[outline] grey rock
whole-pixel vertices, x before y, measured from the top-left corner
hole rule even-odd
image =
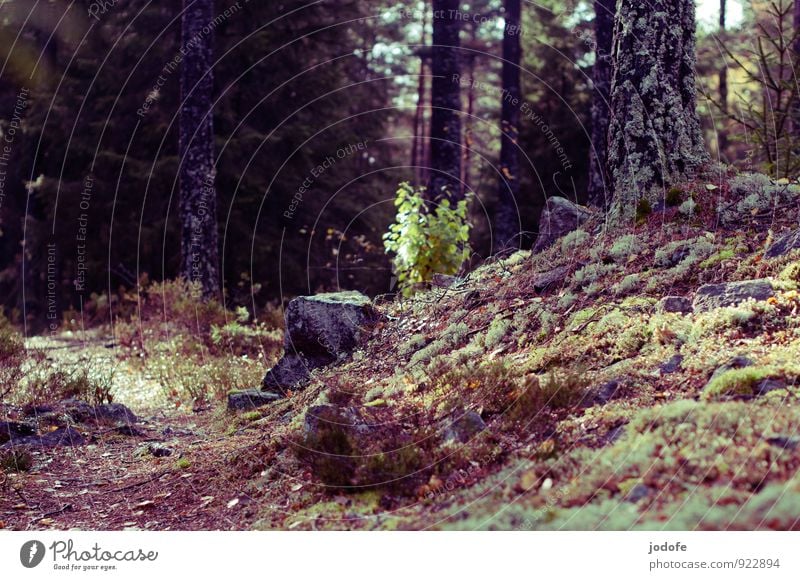
[[[651,495],[655,490],[651,487],[644,484],[636,484],[630,491],[626,497],[625,500],[632,503],[637,503]]]
[[[744,356],[735,356],[722,365],[715,369],[708,382],[712,381],[716,378],[727,371],[744,368],[755,365],[755,362],[751,359]]]
[[[0,423],[0,444],[4,443],[11,440],[16,440],[35,435],[36,431],[35,427],[26,423],[22,423],[5,421]]]
[[[681,354],[676,354],[658,368],[662,374],[671,374],[677,372],[681,367],[684,358]]]
[[[701,312],[723,307],[734,306],[749,299],[760,301],[766,300],[775,295],[770,281],[763,279],[719,284],[711,284],[702,286],[697,290],[693,303],[693,307],[696,312]]]
[[[455,418],[448,422],[445,428],[444,439],[447,441],[456,441],[465,443],[482,431],[486,430],[486,424],[478,413],[474,411],[460,412]]]
[[[603,384],[589,389],[584,396],[580,406],[584,407],[588,407],[596,405],[605,405],[613,399],[622,383],[622,379],[614,379]]]
[[[439,273],[435,273],[432,278],[431,281],[432,286],[440,288],[448,288],[456,284],[459,280],[456,276],[448,275]]]
[[[94,422],[107,423],[119,425],[122,424],[132,424],[138,422],[137,416],[125,405],[118,403],[110,403],[93,406],[83,401],[75,399],[70,399],[64,402],[65,406],[65,413],[75,422],[81,423]]]
[[[354,350],[362,339],[370,325],[377,320],[377,314],[369,298],[358,292],[338,292],[295,298],[288,304],[285,316],[286,325],[284,345],[284,357],[265,375],[262,390],[282,394],[288,389],[296,389],[307,385],[310,371],[341,359]]]
[[[792,451],[796,449],[800,443],[800,437],[777,436],[765,439],[769,444],[783,449]]]
[[[668,296],[661,299],[656,305],[656,313],[679,313],[684,314],[691,313],[693,310],[692,301],[688,298],[677,296]]]
[[[236,391],[229,393],[228,398],[227,407],[229,411],[238,411],[251,410],[271,403],[281,398],[280,394],[253,389],[254,390]]]
[[[547,201],[539,221],[539,234],[532,251],[533,254],[540,252],[552,245],[556,240],[566,234],[579,228],[592,214],[589,209],[575,204],[562,197],[550,197]]]
[[[330,364],[331,360],[327,357],[307,357],[301,354],[286,354],[266,373],[262,386],[263,391],[284,396],[286,390],[304,386],[308,383],[311,370]]]
[[[127,425],[138,422],[138,417],[125,405],[118,403],[109,403],[96,406],[94,410],[96,418],[101,421]]]
[[[602,439],[603,443],[607,445],[611,445],[621,438],[625,431],[625,424],[622,424],[615,427],[608,431]]]
[[[30,436],[17,439],[13,439],[0,446],[0,450],[21,446],[32,447],[50,448],[62,446],[75,446],[84,444],[86,440],[82,434],[72,427],[62,427],[41,436]]]
[[[162,444],[156,443],[152,443],[147,446],[146,450],[149,454],[155,457],[166,457],[170,456],[174,453],[173,449]]]
[[[561,266],[549,271],[537,274],[534,278],[533,282],[534,290],[537,292],[543,292],[553,285],[559,284],[563,285],[570,271],[570,266]]]
[[[800,228],[783,236],[774,242],[766,252],[765,255],[768,258],[774,258],[783,256],[796,249],[800,249]]]
[[[774,378],[769,378],[762,380],[756,388],[755,391],[757,395],[761,396],[773,391],[785,389],[787,386],[786,382],[780,379]]]

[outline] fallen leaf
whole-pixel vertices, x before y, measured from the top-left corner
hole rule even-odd
[[[155,506],[155,502],[151,500],[145,500],[135,505],[134,507],[139,508],[151,508]]]
[[[239,503],[239,499],[238,498],[234,498],[227,503],[227,508],[229,508],[229,509],[234,507]]]

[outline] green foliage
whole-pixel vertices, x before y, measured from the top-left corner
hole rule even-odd
[[[683,200],[684,191],[680,187],[672,186],[667,192],[665,198],[665,203],[667,206],[672,207],[680,205]]]
[[[443,199],[433,210],[424,197],[424,188],[413,189],[407,182],[399,186],[395,203],[397,210],[396,221],[389,228],[389,232],[384,235],[384,245],[387,253],[394,254],[393,263],[399,286],[405,296],[410,296],[420,284],[428,283],[435,273],[452,275],[457,273],[470,254],[469,237],[470,225],[467,219],[468,204],[466,199],[458,201],[453,208],[449,200]]]
[[[562,251],[566,256],[574,252],[583,246],[591,237],[589,233],[581,229],[578,229],[568,233],[562,237],[560,242]]]

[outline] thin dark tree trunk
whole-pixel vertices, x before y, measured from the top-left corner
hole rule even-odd
[[[432,108],[430,136],[430,172],[429,194],[432,199],[447,197],[454,200],[459,198],[461,190],[461,122],[460,117],[461,107],[459,78],[460,74],[459,58],[460,38],[459,0],[433,0],[433,31],[431,104]]]
[[[800,0],[795,0],[794,5],[793,23],[794,37],[793,47],[794,69],[794,75],[793,82],[800,83],[800,78],[797,77],[800,75]],[[795,96],[795,110],[792,119],[792,131],[795,141],[800,141],[800,90],[797,90]]]
[[[616,0],[595,0],[595,63],[593,67],[592,125],[592,149],[590,153],[590,160],[588,190],[588,200],[591,205],[607,209],[613,196],[608,171],[608,131],[610,119],[609,109],[613,64],[612,59],[614,22],[616,6]]]
[[[518,145],[521,94],[520,71],[521,52],[520,39],[520,27],[521,15],[520,0],[504,0],[505,16],[505,26],[503,39],[502,94],[501,120],[500,185],[495,221],[495,247],[501,250],[514,243],[519,244],[520,221],[518,207],[520,188],[519,143]]]
[[[638,0],[620,0],[615,22],[614,53],[614,67],[611,92],[611,118],[609,130],[609,168],[614,190],[612,221],[626,221],[634,217],[641,198],[646,197],[653,201],[663,196],[667,185],[690,177],[709,159],[704,147],[696,105],[695,62],[695,13],[694,0],[652,0],[643,3]]]
[[[212,71],[213,32],[205,35],[202,28],[214,20],[214,0],[183,0],[182,45],[186,52],[181,67],[181,96],[179,150],[181,162],[180,173],[181,265],[180,274],[190,281],[199,283],[205,298],[218,298],[220,291],[218,260],[218,238],[217,234],[213,119],[211,110],[213,82]]]
[[[412,158],[411,163],[414,174],[418,183],[422,181],[423,177],[423,172],[420,167],[421,159],[424,155],[422,149],[424,146],[424,135],[420,133],[424,131],[424,114],[426,86],[426,60],[427,56],[425,50],[427,43],[427,6],[424,11],[420,47],[420,70],[418,82],[417,102],[414,119],[412,145]]]
[[[728,143],[726,126],[728,117],[728,74],[727,67],[723,61],[719,74],[719,92],[720,104],[723,115],[723,125],[718,133],[718,146],[720,158],[724,158]],[[719,34],[724,35],[726,28],[726,14],[727,0],[720,0],[719,25]]]

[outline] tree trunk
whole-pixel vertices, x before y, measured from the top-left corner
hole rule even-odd
[[[798,82],[797,74],[800,72],[800,0],[795,0],[794,5],[793,24],[794,40],[792,48],[794,53],[793,57],[795,74],[794,78],[794,82]],[[795,107],[794,114],[792,118],[792,132],[796,142],[800,142],[800,90],[795,96]]]
[[[181,93],[179,149],[181,162],[180,177],[181,263],[180,272],[187,280],[199,283],[205,298],[218,298],[220,291],[218,264],[218,251],[214,155],[214,140],[212,108],[212,58],[213,32],[205,35],[202,28],[213,21],[213,0],[183,0],[182,47],[186,52],[181,65]]]
[[[520,39],[520,27],[521,15],[520,0],[504,0],[505,22],[503,42],[501,132],[500,171],[500,186],[495,221],[495,247],[501,251],[513,244],[519,245],[520,239],[518,235],[521,227],[518,208],[518,199],[520,191],[520,179],[519,146],[518,142],[521,94],[520,71],[521,52]]]
[[[614,68],[611,91],[611,118],[609,132],[609,169],[614,190],[612,220],[626,221],[634,217],[641,197],[647,197],[653,200],[664,195],[664,186],[691,176],[709,158],[703,143],[696,107],[695,63],[695,13],[694,0],[651,0],[645,3],[634,0],[621,0],[615,21],[614,54]]]
[[[427,56],[421,52],[420,55],[420,70],[418,82],[417,101],[414,119],[412,145],[412,157],[411,161],[412,169],[418,184],[422,181],[423,172],[421,166],[421,158],[424,154],[421,150],[424,145],[424,136],[419,133],[424,130],[424,113],[426,86],[426,60]],[[420,44],[423,49],[427,44],[427,5],[424,10]]]
[[[588,200],[591,205],[607,209],[612,199],[612,191],[608,171],[608,132],[610,116],[609,111],[613,64],[612,57],[614,24],[616,0],[595,0],[595,63],[593,67],[593,92],[591,113],[592,119],[592,128],[588,191]]]
[[[461,127],[460,114],[461,108],[459,75],[460,21],[458,0],[433,0],[433,12],[432,87],[431,97],[430,170],[429,196],[434,200],[446,197],[456,201],[461,193],[460,177],[461,173]]]
[[[721,108],[723,113],[722,126],[718,133],[718,151],[720,158],[724,160],[726,150],[728,145],[727,132],[726,128],[728,119],[728,82],[727,65],[723,62],[719,72],[719,96]],[[720,0],[719,25],[719,34],[724,35],[726,28],[726,10],[727,0]],[[800,2],[796,2],[797,6]]]

